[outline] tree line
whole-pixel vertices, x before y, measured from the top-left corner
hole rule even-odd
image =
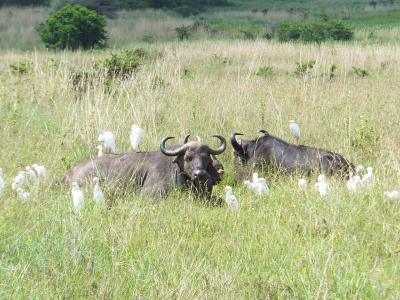
[[[97,12],[110,17],[117,9],[141,9],[148,8],[172,10],[182,15],[190,15],[198,13],[210,6],[219,6],[228,4],[228,0],[62,0],[58,1],[46,0],[0,0],[0,6],[8,5],[21,6],[26,6],[53,5],[57,8],[60,8],[69,5],[77,4],[96,10]]]

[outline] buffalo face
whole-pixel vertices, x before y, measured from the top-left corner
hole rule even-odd
[[[197,189],[200,192],[204,192],[211,193],[213,185],[217,183],[220,179],[218,171],[215,167],[215,161],[212,156],[214,155],[218,155],[224,152],[226,148],[226,141],[223,137],[216,135],[212,135],[220,140],[221,144],[218,149],[213,149],[199,141],[192,141],[188,142],[188,136],[184,139],[184,144],[174,149],[167,149],[165,146],[165,142],[174,137],[167,137],[163,139],[160,145],[160,149],[163,154],[169,156],[175,156],[174,161],[177,165],[181,176],[185,177],[187,182]]]
[[[247,164],[250,158],[249,147],[255,142],[248,140],[241,140],[240,143],[236,140],[236,136],[240,135],[244,135],[240,133],[233,133],[231,136],[231,143],[234,150],[235,161],[242,165],[243,165]]]

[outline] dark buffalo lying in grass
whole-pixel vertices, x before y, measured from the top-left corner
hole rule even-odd
[[[220,140],[221,145],[216,150],[201,142],[197,141],[188,141],[188,135],[185,139],[183,145],[174,145],[167,148],[164,143],[174,137],[167,137],[162,140],[160,144],[160,151],[117,154],[109,154],[82,162],[70,170],[64,177],[63,182],[69,184],[76,182],[82,186],[94,177],[99,177],[103,184],[124,189],[126,189],[132,186],[139,187],[145,194],[153,196],[167,195],[174,188],[192,189],[197,193],[203,195],[210,196],[214,185],[220,181],[220,175],[223,171],[222,164],[213,157],[224,152],[226,148],[226,141],[223,137],[216,135],[212,135]]]
[[[257,139],[251,140],[243,140],[239,143],[236,138],[241,133],[233,133],[231,136],[231,143],[234,149],[234,154],[236,159],[240,164],[261,167],[272,167],[273,169],[280,170],[287,174],[299,173],[309,175],[313,172],[323,173],[327,175],[336,175],[348,177],[350,173],[354,171],[354,165],[341,155],[324,149],[311,147],[303,145],[299,145],[291,144],[281,139],[271,135],[266,130],[259,130],[263,135]]]

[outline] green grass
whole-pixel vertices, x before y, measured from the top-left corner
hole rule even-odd
[[[75,91],[69,77],[75,69],[88,70],[98,61],[110,56],[110,51],[48,53],[44,52],[19,53],[0,51],[0,139],[0,166],[4,171],[8,185],[5,196],[0,199],[0,298],[220,298],[224,299],[275,298],[396,298],[400,296],[399,203],[387,203],[382,196],[384,190],[399,189],[398,116],[400,112],[398,102],[400,73],[396,62],[400,61],[398,46],[347,44],[300,45],[260,41],[191,41],[145,46],[147,50],[161,53],[143,64],[139,71],[126,80],[116,81],[108,91],[101,76],[87,90]],[[231,147],[219,157],[226,167],[227,179],[214,190],[215,196],[224,197],[224,184],[231,183],[241,203],[241,210],[237,215],[225,207],[210,207],[186,192],[174,192],[164,201],[155,201],[136,193],[125,196],[106,191],[107,209],[96,208],[88,191],[85,206],[80,215],[73,214],[69,189],[57,183],[69,168],[82,160],[96,155],[97,134],[109,128],[116,135],[118,152],[129,151],[129,129],[134,122],[145,128],[142,150],[157,150],[160,140],[169,133],[180,139],[186,134],[200,135],[205,142],[215,146],[211,134],[217,133],[228,137],[233,130],[254,138],[261,127],[289,141],[293,141],[287,123],[294,118],[302,127],[302,142],[336,151],[358,164],[372,165],[377,173],[374,189],[361,196],[348,195],[344,182],[329,178],[334,191],[324,200],[312,189],[304,194],[297,190],[297,178],[280,177],[270,172],[262,174],[268,178],[271,194],[267,199],[257,199],[239,183],[234,184],[234,167]],[[49,172],[48,177],[31,188],[32,199],[23,204],[8,186],[19,170],[36,162],[44,164]],[[315,67],[303,77],[294,76],[296,62],[316,60]],[[26,74],[12,73],[10,66],[22,61],[30,61]],[[255,75],[261,66],[270,66],[274,71],[267,77]],[[352,66],[368,70],[369,75],[361,79],[352,72]],[[334,78],[325,76],[333,63],[337,66]],[[162,79],[165,84],[154,87],[155,78]],[[311,187],[317,178],[313,177],[309,180]]]

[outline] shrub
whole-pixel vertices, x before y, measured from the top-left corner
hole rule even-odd
[[[99,16],[96,12],[79,5],[74,5],[72,6],[64,7],[51,14],[47,20],[39,25],[38,31],[42,40],[48,48],[53,49],[72,49],[72,50],[80,48],[86,49],[104,46],[106,41],[105,23],[105,19],[103,16]]]
[[[296,41],[315,42],[319,43],[323,41],[330,40],[351,40],[353,37],[353,31],[342,22],[337,20],[330,21],[326,21],[323,19],[319,21],[300,23],[283,23],[278,26],[277,31],[277,35],[279,40],[284,42],[289,41]]]
[[[25,61],[17,62],[19,63],[10,64],[10,69],[12,74],[16,75],[20,75],[28,73],[28,71],[30,67],[31,63],[29,61],[23,60]]]
[[[297,76],[303,76],[307,74],[313,67],[315,64],[315,60],[310,60],[312,61],[304,62],[305,63],[300,62],[296,62],[296,67],[294,73]]]
[[[273,70],[272,67],[268,66],[261,66],[255,74],[256,75],[262,77],[268,77],[272,75],[273,74]]]
[[[355,136],[354,134],[351,139],[351,143],[352,147],[359,149],[365,153],[372,154],[375,148],[379,145],[380,135],[379,133],[372,124],[370,120],[366,119],[361,116],[360,119],[360,126],[356,128]]]
[[[355,67],[352,67],[353,71],[353,73],[359,77],[365,77],[369,75],[368,71],[364,69]]]
[[[189,38],[191,34],[191,26],[186,26],[182,25],[182,26],[175,28],[175,30],[177,34],[178,39],[182,41],[182,40],[189,39]]]
[[[329,79],[333,79],[336,75],[335,73],[337,68],[338,67],[334,64],[333,63],[330,67],[329,72]]]
[[[126,50],[121,52],[117,54],[111,54],[111,57],[106,59],[97,66],[104,69],[108,77],[126,77],[130,75],[137,70],[141,62],[142,58],[146,56],[145,50],[141,48]]]
[[[240,33],[243,35],[244,39],[250,40],[254,40],[255,39],[255,35],[250,31],[246,30],[240,30]]]

